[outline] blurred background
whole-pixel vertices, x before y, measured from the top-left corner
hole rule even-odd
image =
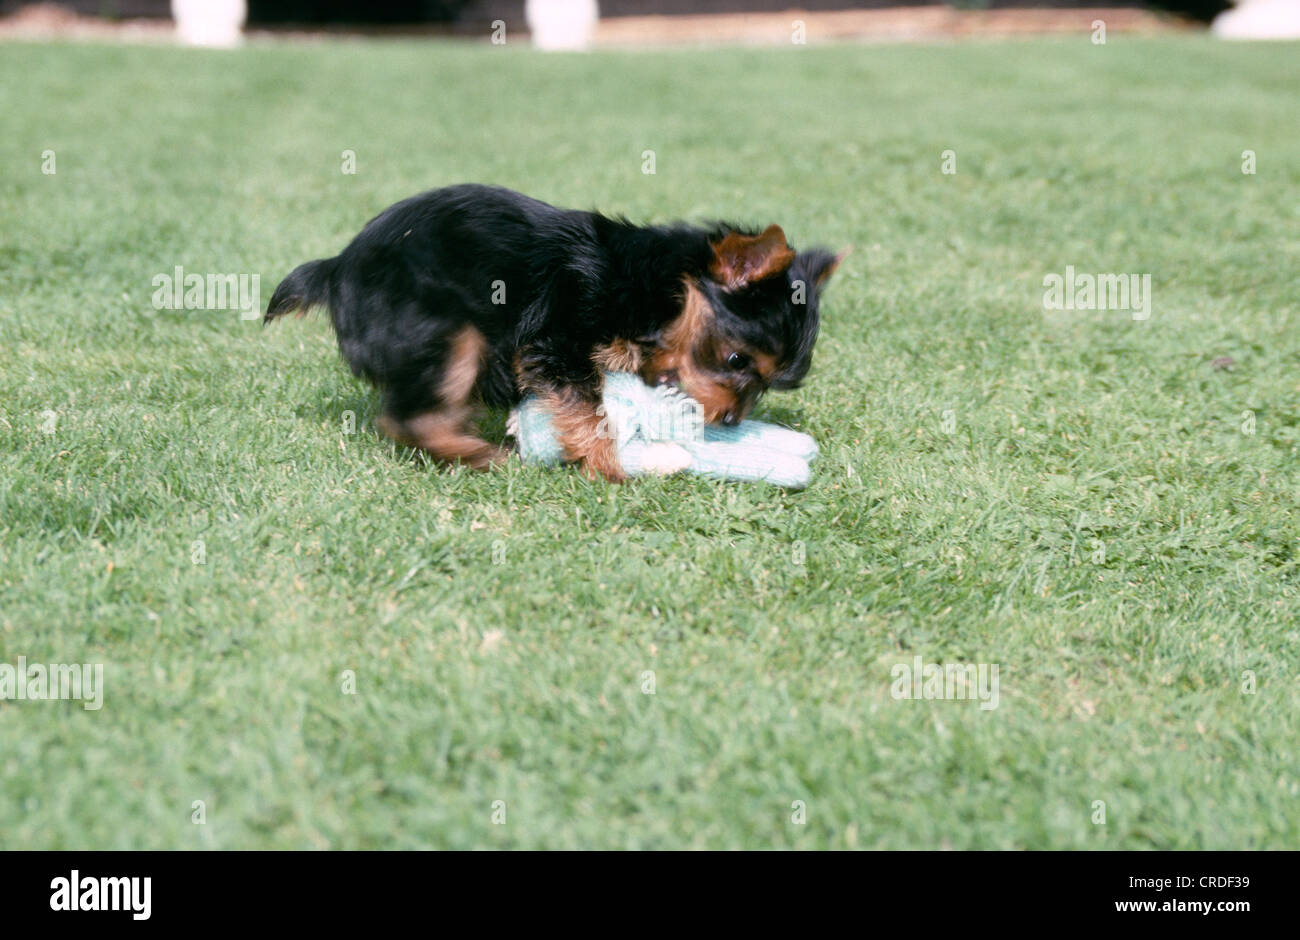
[[[173,40],[196,45],[232,46],[251,34],[343,32],[450,35],[500,43],[523,38],[544,49],[581,49],[593,46],[646,45],[685,43],[780,43],[856,39],[881,41],[1060,32],[1101,19],[1108,30],[1120,32],[1208,29],[1226,39],[1300,38],[1300,0],[1133,0],[719,0],[319,0],[48,0],[40,3],[0,0],[0,37],[30,38],[119,36],[130,39]]]

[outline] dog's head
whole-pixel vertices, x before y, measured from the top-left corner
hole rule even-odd
[[[773,224],[760,233],[732,230],[719,231],[709,240],[713,255],[705,276],[684,281],[682,312],[660,337],[657,351],[647,362],[642,376],[647,382],[676,385],[701,404],[706,421],[733,425],[743,419],[766,389],[796,389],[807,375],[819,325],[819,300],[822,289],[842,257],[820,249],[797,252],[789,246],[781,228]]]

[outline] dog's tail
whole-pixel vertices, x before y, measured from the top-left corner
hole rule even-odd
[[[307,262],[294,269],[278,286],[271,297],[263,322],[267,323],[285,314],[295,312],[301,315],[318,306],[327,306],[330,298],[331,283],[337,257]]]

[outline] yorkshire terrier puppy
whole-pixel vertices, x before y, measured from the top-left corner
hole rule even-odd
[[[321,306],[329,311],[343,357],[354,372],[378,386],[384,398],[379,426],[389,436],[442,460],[484,469],[504,459],[504,450],[480,438],[470,426],[478,404],[507,408],[535,392],[550,411],[567,457],[590,475],[623,480],[613,440],[601,430],[600,404],[604,371],[634,371],[647,383],[672,383],[701,404],[705,421],[733,424],[745,417],[764,390],[797,388],[808,372],[819,323],[818,296],[839,259],[824,249],[795,252],[777,224],[760,232],[723,224],[644,226],[590,212],[560,209],[504,188],[467,184],[430,191],[395,204],[369,222],[338,257],[302,263],[278,285],[264,320]]]

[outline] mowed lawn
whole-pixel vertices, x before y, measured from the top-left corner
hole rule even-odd
[[[1114,35],[1101,47],[1085,32],[1052,41],[540,55],[519,45],[363,41],[255,44],[235,52],[10,43],[0,48],[0,663],[103,663],[103,708],[67,701],[0,701],[0,848],[1279,848],[1300,845],[1300,472],[1300,109],[1297,47]],[[467,179],[508,185],[552,202],[653,220],[725,218],[783,226],[794,245],[854,246],[825,298],[823,333],[807,387],[765,400],[759,414],[812,432],[824,450],[806,492],[678,477],[617,486],[517,464],[486,476],[431,467],[375,435],[376,395],[346,372],[322,317],[263,326],[232,309],[154,309],[154,277],[172,272],[259,275],[261,304],[295,263],[337,252],[366,220],[399,197]],[[1120,310],[1045,311],[1043,278],[1075,271],[1151,275],[1150,319]],[[999,705],[892,697],[892,666],[922,662],[999,665]]]

